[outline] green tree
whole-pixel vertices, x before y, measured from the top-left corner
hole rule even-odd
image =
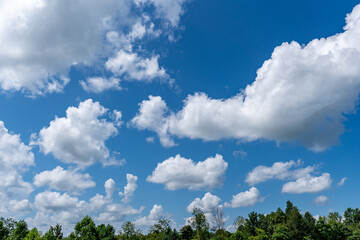
[[[75,225],[75,235],[78,239],[85,240],[97,240],[98,238],[98,236],[96,226],[90,216],[85,216],[82,220]]]
[[[285,211],[286,219],[286,227],[288,228],[289,232],[289,237],[293,240],[302,240],[304,237],[304,233],[305,233],[303,228],[304,224],[303,222],[303,218],[299,211],[297,207],[293,206],[293,204],[289,201],[287,201],[287,206]]]
[[[195,230],[196,238],[202,240],[208,238],[209,232],[209,224],[206,219],[206,217],[202,210],[199,208],[194,207],[192,214],[193,216],[190,221],[192,228]]]
[[[259,228],[256,228],[255,233],[256,231],[255,236],[251,236],[250,235],[249,240],[268,240],[269,238],[268,236],[265,232],[265,231]]]
[[[100,224],[96,229],[98,234],[99,239],[104,240],[115,240],[115,228],[111,225]]]
[[[244,232],[240,230],[237,230],[235,233],[231,234],[230,238],[228,239],[233,240],[247,240],[248,238]]]
[[[246,219],[245,227],[247,232],[251,235],[249,236],[256,236],[256,230],[259,226],[259,214],[253,211],[248,214],[248,219]]]
[[[279,224],[281,225],[276,226],[273,233],[271,237],[271,240],[291,240],[291,239],[288,233],[288,229],[285,225]]]
[[[360,220],[360,210],[357,208],[353,209],[351,208],[347,208],[347,209],[344,213],[344,221],[345,225],[346,225],[352,228],[356,228],[358,224],[359,226]]]
[[[30,230],[23,240],[39,240],[41,239],[41,235],[38,231],[37,228],[34,228]]]
[[[0,220],[0,239],[3,240],[1,239],[5,239],[9,236],[10,232],[10,229],[5,225],[3,221]]]
[[[194,232],[190,225],[186,225],[180,229],[180,235],[181,239],[186,240],[191,240],[193,238],[194,234]]]
[[[304,213],[303,220],[303,228],[304,234],[307,238],[312,239],[315,237],[315,230],[316,220],[308,211]]]
[[[20,220],[20,221],[16,223],[15,227],[12,232],[8,239],[9,240],[23,240],[28,233],[29,232],[27,224],[24,220]]]
[[[56,223],[55,227],[51,226],[50,227],[48,231],[45,234],[43,238],[45,240],[59,240],[63,239],[63,234],[61,225],[57,224]]]

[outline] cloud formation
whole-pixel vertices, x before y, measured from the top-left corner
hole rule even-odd
[[[226,207],[232,208],[245,207],[251,206],[258,202],[262,202],[264,200],[263,196],[262,198],[258,189],[254,187],[251,187],[250,189],[244,192],[241,192],[236,195],[233,195],[232,199],[230,203],[227,202],[223,205]]]
[[[69,107],[66,111],[66,117],[58,118],[50,122],[50,126],[42,128],[38,136],[34,136],[32,144],[40,146],[40,150],[46,154],[51,153],[56,158],[64,163],[75,164],[84,167],[91,165],[97,162],[101,162],[104,166],[111,165],[120,165],[123,163],[111,157],[110,152],[106,146],[105,141],[118,133],[117,127],[119,119],[113,121],[109,121],[99,118],[108,113],[108,110],[99,104],[99,102],[93,102],[92,98],[80,103],[78,107]]]
[[[162,206],[162,205],[155,204],[151,210],[148,216],[144,216],[137,219],[134,222],[136,226],[151,226],[157,223],[159,219],[165,218],[169,218],[170,216],[169,214],[165,212]]]
[[[75,170],[64,170],[62,167],[58,166],[56,168],[50,171],[44,171],[40,173],[35,175],[34,180],[34,184],[38,187],[45,186],[49,186],[50,189],[69,192],[76,195],[79,194],[86,189],[89,188],[95,187],[95,182],[91,178],[90,174],[83,174]]]
[[[29,209],[29,207],[24,207],[25,205],[29,206],[26,201],[26,199],[33,190],[32,184],[23,180],[22,174],[35,164],[34,161],[34,155],[31,150],[31,148],[22,142],[20,135],[9,132],[5,126],[4,122],[0,121],[0,203],[1,201],[0,213],[7,214],[17,215],[17,212],[23,212],[24,209]]]
[[[144,80],[148,81],[159,76],[163,78],[165,71],[157,65],[158,55],[149,58],[141,56],[132,47],[136,39],[143,39],[147,34],[156,37],[168,34],[169,29],[175,29],[178,25],[182,14],[183,0],[170,0],[166,1],[150,0],[132,0],[128,1],[122,0],[105,0],[100,2],[93,0],[84,2],[79,0],[57,0],[53,1],[37,0],[30,0],[25,3],[20,0],[4,0],[0,5],[0,89],[7,91],[21,91],[31,96],[54,92],[61,92],[70,80],[69,75],[70,68],[78,65],[89,66],[96,64],[102,65],[107,58],[112,58],[116,60],[118,56],[112,57],[124,51],[125,61],[116,65],[117,71],[122,71],[131,79]],[[103,83],[102,87],[91,82],[88,78],[86,86],[87,91],[100,91],[110,88],[119,89],[117,84]],[[115,46],[111,40],[105,36],[117,34],[118,38],[129,43]]]
[[[251,171],[247,175],[245,182],[246,182],[250,185],[254,185],[272,179],[278,179],[282,180],[287,179],[296,179],[304,176],[311,173],[315,170],[315,166],[310,166],[303,168],[299,168],[302,164],[301,160],[296,161],[296,162],[292,160],[287,162],[276,162],[270,167],[265,166],[261,165],[256,167]]]
[[[207,192],[202,199],[198,198],[194,199],[186,208],[186,210],[191,214],[194,208],[198,208],[202,210],[205,213],[213,213],[216,208],[220,206],[221,200],[218,196],[214,195],[213,195],[209,192]]]
[[[321,151],[336,143],[340,134],[344,131],[343,121],[346,114],[354,113],[360,90],[360,48],[357,44],[360,40],[360,4],[353,9],[353,12],[346,17],[346,25],[343,32],[327,38],[315,39],[305,45],[301,45],[297,42],[285,43],[275,48],[270,59],[266,60],[263,65],[257,72],[257,76],[254,82],[235,96],[227,99],[212,99],[204,93],[197,93],[190,95],[185,99],[183,108],[178,112],[171,112],[161,97],[151,97],[140,104],[140,111],[131,122],[133,126],[141,130],[146,129],[157,132],[163,146],[174,146],[173,137],[199,139],[210,141],[225,139],[239,139],[245,141],[254,141],[260,139],[265,139],[280,142],[299,142],[314,151]]]
[[[304,176],[299,178],[295,181],[291,182],[289,182],[283,185],[282,190],[283,193],[292,193],[296,194],[307,193],[313,193],[320,192],[327,189],[331,187],[332,180],[329,173],[324,173],[320,176],[316,177],[309,175]]]
[[[138,179],[138,177],[134,175],[130,174],[126,174],[127,181],[127,185],[124,187],[124,191],[123,192],[119,192],[119,195],[124,197],[122,200],[122,202],[126,203],[130,202],[131,199],[134,193],[137,188],[137,184],[136,183]]]
[[[164,184],[166,189],[173,190],[184,188],[192,190],[211,188],[222,186],[225,178],[224,175],[227,169],[228,163],[224,161],[222,156],[218,154],[214,157],[210,157],[203,161],[196,163],[193,160],[184,158],[179,155],[170,158],[158,164],[157,166],[150,176],[146,177],[148,182]]]

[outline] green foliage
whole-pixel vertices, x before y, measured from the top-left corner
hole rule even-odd
[[[35,228],[28,230],[27,223],[23,220],[17,222],[13,219],[8,219],[0,218],[0,240],[108,240],[228,240],[335,240],[360,240],[360,209],[347,208],[343,216],[336,212],[331,212],[325,217],[321,217],[317,220],[308,212],[301,214],[298,208],[288,201],[284,212],[279,208],[274,212],[267,214],[261,214],[254,212],[250,212],[247,218],[241,217],[236,218],[233,224],[237,231],[233,233],[226,231],[222,224],[222,213],[218,211],[217,216],[219,221],[213,221],[213,225],[218,225],[210,231],[210,225],[203,211],[198,208],[194,208],[190,221],[190,225],[183,226],[179,231],[171,228],[169,220],[163,218],[158,220],[155,224],[150,227],[149,232],[145,235],[135,228],[135,224],[129,221],[123,223],[121,229],[118,234],[115,234],[115,228],[109,224],[104,224],[96,225],[90,217],[86,216],[75,225],[74,231],[68,237],[63,237],[62,227],[58,223],[55,227],[51,226],[47,232],[42,236],[40,232]]]
[[[106,240],[115,240],[115,229],[112,225],[108,225],[102,224],[98,226],[97,225],[96,231],[97,229],[99,239]]]
[[[208,239],[210,234],[209,233],[209,229],[210,227],[205,215],[201,209],[195,207],[193,210],[192,214],[193,216],[190,221],[192,227],[195,231],[195,239],[197,239],[201,240]]]
[[[23,240],[29,232],[27,224],[24,220],[21,220],[15,224],[15,228],[13,229],[11,235],[6,239],[9,240]]]
[[[180,235],[181,239],[186,240],[191,240],[193,238],[194,234],[194,232],[190,225],[185,225],[184,227],[180,229]]]
[[[289,232],[288,228],[284,225],[281,224],[276,227],[275,226],[274,232],[271,238],[273,240],[291,240],[291,239],[288,233]]]
[[[76,239],[83,240],[97,240],[98,238],[98,234],[95,223],[93,221],[89,216],[85,216],[82,220],[75,225],[75,233]]]
[[[43,238],[43,240],[59,240],[63,239],[63,236],[62,229],[61,225],[57,224],[55,227],[51,226],[50,225],[50,229],[45,234]]]
[[[34,229],[30,230],[23,240],[39,240],[41,239],[41,235],[38,231],[37,228],[32,228]]]
[[[5,225],[3,221],[0,220],[0,239],[4,239],[9,236],[10,232],[10,229]]]

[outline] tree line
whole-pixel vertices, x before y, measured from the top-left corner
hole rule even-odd
[[[43,234],[35,228],[29,230],[27,223],[23,220],[17,221],[13,219],[9,219],[0,218],[0,240],[110,240],[218,240],[326,240],[360,240],[360,209],[347,208],[342,217],[338,212],[332,212],[325,216],[316,218],[308,211],[303,214],[301,214],[298,208],[288,200],[285,211],[280,208],[268,214],[261,214],[254,212],[250,212],[246,218],[240,216],[235,219],[234,224],[236,231],[232,233],[226,230],[224,226],[224,220],[222,208],[215,209],[209,220],[200,208],[194,208],[188,225],[183,226],[179,231],[171,227],[171,221],[164,218],[159,219],[156,224],[152,225],[146,234],[136,228],[135,224],[129,221],[123,223],[120,230],[116,232],[114,227],[109,224],[103,224],[97,225],[88,215],[76,224],[72,233],[65,237],[62,230],[62,226],[58,224],[50,227],[48,231]]]

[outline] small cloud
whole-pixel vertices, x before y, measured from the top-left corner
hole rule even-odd
[[[314,199],[314,203],[317,205],[326,205],[324,204],[328,203],[329,199],[327,196],[321,195],[319,196]]]
[[[154,143],[155,142],[155,138],[153,137],[147,137],[146,140],[148,143]]]
[[[247,152],[246,152],[242,150],[237,150],[239,151],[233,151],[233,153],[232,153],[234,157],[238,157],[242,159],[243,158],[244,158],[248,155]]]
[[[347,179],[347,177],[343,177],[337,185],[339,186],[343,186],[345,182]]]

